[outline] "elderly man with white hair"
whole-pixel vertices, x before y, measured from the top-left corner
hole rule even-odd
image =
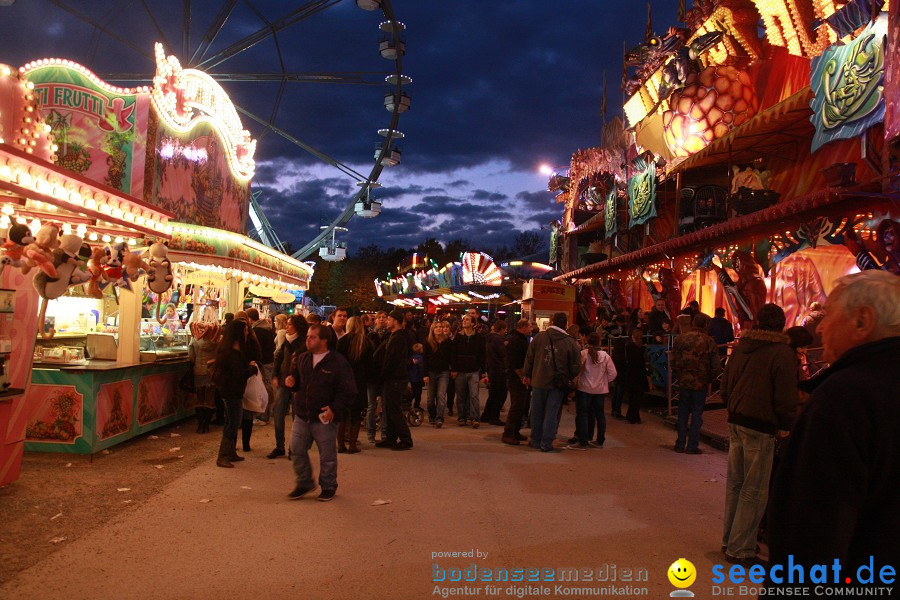
[[[876,582],[884,565],[891,565],[890,579],[900,567],[900,376],[900,277],[887,272],[873,270],[842,277],[826,300],[825,316],[819,327],[824,343],[825,359],[831,363],[827,369],[800,386],[813,394],[794,428],[775,480],[770,506],[770,564],[787,565],[790,554],[794,565],[803,565],[807,574],[813,565],[827,565],[830,570],[837,559],[841,566],[840,583],[860,584],[857,571],[861,565],[871,569]]]

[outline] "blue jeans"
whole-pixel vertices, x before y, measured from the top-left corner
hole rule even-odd
[[[553,442],[556,436],[558,424],[558,414],[564,394],[562,390],[547,388],[532,388],[531,407],[531,415],[532,447],[547,450],[553,448]]]
[[[441,372],[429,372],[428,395],[427,406],[429,417],[437,421],[443,421],[446,408],[447,396],[447,391],[450,375],[449,371]]]
[[[478,421],[480,417],[479,378],[480,373],[476,371],[470,372],[459,372],[455,380],[457,411],[458,419],[465,420]]]
[[[371,383],[367,385],[368,406],[366,416],[367,437],[374,440],[376,431],[377,405],[377,398],[382,395],[382,389],[383,385],[380,383]],[[382,439],[386,439],[386,421],[382,413],[381,428]]]
[[[767,504],[770,478],[774,454],[774,436],[733,424],[729,424],[729,451],[726,490],[726,497],[722,545],[727,547],[726,553],[734,557],[743,558],[756,556],[755,548],[758,528]]]
[[[606,420],[604,409],[605,394],[593,394],[578,390],[575,395],[576,409],[576,436],[581,444],[586,444],[592,440],[595,422],[597,426],[597,443],[602,446],[605,442]]]
[[[703,415],[707,393],[707,389],[695,390],[679,388],[678,413],[677,429],[678,435],[675,446],[683,449],[687,440],[687,450],[698,449],[700,432],[703,421]],[[688,420],[690,416],[690,429],[688,432]]]
[[[275,435],[276,449],[284,451],[285,447],[285,420],[291,400],[291,391],[283,386],[275,389],[275,399],[273,409],[274,427]]]
[[[320,465],[319,484],[323,490],[337,490],[337,466],[336,425],[334,421],[324,425],[317,419],[308,422],[295,416],[293,420],[291,444],[293,469],[295,473],[297,486],[308,487],[313,485],[312,470],[308,453],[314,440],[320,457]]]

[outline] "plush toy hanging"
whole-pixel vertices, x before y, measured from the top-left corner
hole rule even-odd
[[[140,253],[126,251],[123,264],[123,275],[127,282],[127,289],[131,290],[131,282],[135,281],[149,270],[150,266],[142,259]]]
[[[171,263],[168,258],[168,247],[162,243],[157,242],[151,245],[145,252],[149,255],[149,265],[147,283],[150,290],[157,294],[163,294],[171,288],[173,280],[173,276]]]
[[[104,289],[111,284],[131,290],[130,285],[126,277],[123,269],[126,256],[129,252],[126,245],[123,241],[122,243],[108,244],[103,248],[106,255],[106,260],[102,268],[105,281],[99,284],[100,291]]]
[[[91,276],[80,268],[86,265],[80,256],[83,244],[82,238],[76,235],[66,234],[59,239],[59,247],[53,250],[51,263],[56,275],[52,277],[48,276],[45,269],[35,275],[33,281],[33,285],[42,299],[42,305],[38,319],[40,335],[45,339],[53,338],[55,332],[52,328],[48,334],[43,331],[43,326],[49,301],[58,298],[66,293],[68,287],[85,283]]]
[[[35,241],[30,229],[26,225],[20,224],[15,224],[10,227],[7,232],[7,238],[2,247],[3,254],[0,258],[0,275],[6,266],[23,267],[25,266],[24,254],[27,246]]]
[[[28,274],[32,268],[37,267],[41,269],[45,274],[52,278],[57,276],[55,268],[53,265],[53,251],[58,248],[60,243],[58,239],[59,230],[58,226],[51,224],[43,224],[34,237],[34,241],[27,246],[24,251],[25,263],[22,267],[23,274]]]
[[[89,280],[85,287],[86,294],[92,297],[99,299],[103,298],[103,289],[108,285],[104,270],[108,258],[104,248],[99,246],[96,246],[91,249],[89,259],[87,263],[90,276]]]

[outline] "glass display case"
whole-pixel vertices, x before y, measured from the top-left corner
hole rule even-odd
[[[178,329],[173,331],[152,319],[143,319],[141,323],[140,344],[140,362],[154,362],[169,359],[173,359],[186,357],[188,353],[188,347],[191,339],[189,331],[185,329]]]

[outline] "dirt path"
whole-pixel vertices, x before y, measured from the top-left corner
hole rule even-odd
[[[6,572],[0,598],[111,598],[115,597],[218,598],[251,592],[255,598],[422,598],[434,597],[434,563],[441,569],[539,567],[618,568],[619,586],[640,586],[648,592],[624,597],[661,597],[673,590],[665,575],[670,563],[684,555],[702,572],[694,591],[709,595],[711,565],[723,562],[718,554],[726,454],[706,447],[702,457],[672,453],[673,431],[650,416],[639,427],[612,420],[605,449],[546,454],[499,444],[499,427],[414,429],[416,448],[408,453],[377,450],[367,444],[362,454],[340,457],[338,497],[330,504],[285,499],[294,481],[288,461],[264,459],[271,443],[272,427],[254,432],[256,450],[234,470],[218,469],[211,463],[216,438],[188,433],[189,423],[180,426],[181,437],[136,441],[94,461],[65,468],[66,457],[29,456],[23,481],[0,494],[0,512],[12,507],[21,520],[13,531],[2,531],[4,557],[20,543],[32,543]],[[620,582],[624,569],[647,569],[648,579],[640,584]],[[432,558],[435,551],[486,552],[486,557]],[[560,433],[572,432],[572,415],[566,411]],[[46,541],[57,534],[68,538],[56,545]],[[442,583],[444,587],[460,592],[462,583]],[[477,583],[481,597],[489,592],[487,584]],[[390,500],[389,504],[373,506],[375,500]],[[565,597],[551,590],[544,597]],[[63,517],[49,521],[62,507]]]

